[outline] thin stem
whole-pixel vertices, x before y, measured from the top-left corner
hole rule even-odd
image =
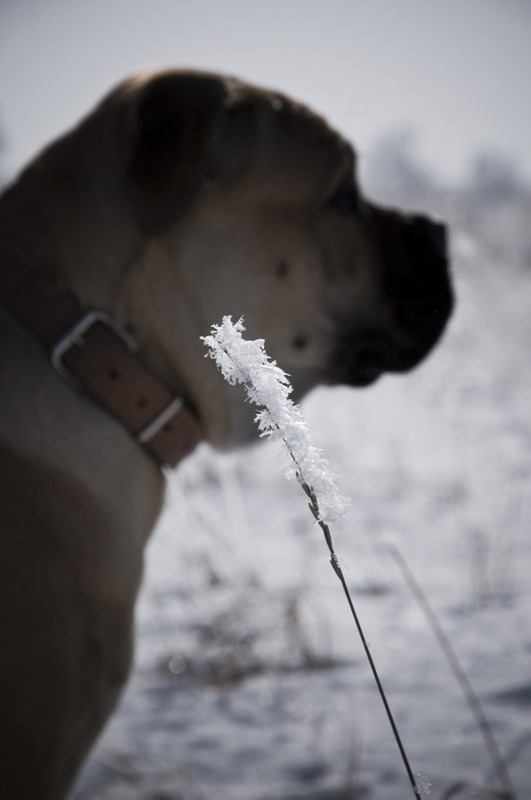
[[[479,730],[482,735],[496,775],[504,791],[508,793],[508,797],[517,800],[517,796],[505,761],[496,740],[491,726],[480,701],[445,632],[425,594],[418,583],[401,553],[394,545],[389,544],[388,549],[401,571],[408,587],[416,599],[425,616],[453,674],[461,689]]]
[[[304,483],[300,484],[310,500],[309,508],[323,531],[330,554],[330,563],[342,586],[364,650],[368,661],[381,699],[405,768],[416,800],[422,800],[422,796],[414,775],[384,689],[361,624],[334,548],[332,539],[328,525],[320,520],[318,502],[312,488]]]

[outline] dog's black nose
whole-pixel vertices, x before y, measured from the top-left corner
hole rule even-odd
[[[418,215],[410,218],[404,226],[402,236],[403,258],[404,267],[395,274],[395,306],[398,319],[403,328],[419,335],[425,335],[428,339],[437,336],[443,328],[450,313],[452,305],[452,295],[448,277],[447,234],[446,226],[425,216]]]
[[[442,223],[422,215],[415,215],[405,227],[404,234],[407,244],[419,257],[426,256],[431,260],[436,256],[446,261],[447,255],[447,227]]]

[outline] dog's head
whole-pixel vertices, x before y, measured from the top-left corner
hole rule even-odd
[[[108,97],[87,123],[98,126],[101,141],[111,132],[115,155],[106,162],[119,164],[119,178],[112,183],[123,212],[124,203],[142,238],[141,256],[132,260],[120,291],[119,315],[135,332],[148,359],[171,382],[181,386],[189,402],[197,410],[209,440],[222,448],[253,435],[252,412],[234,389],[225,386],[199,340],[225,315],[244,316],[248,335],[265,339],[267,351],[291,377],[297,400],[317,384],[369,385],[385,372],[406,372],[424,358],[442,333],[452,307],[444,226],[425,217],[377,207],[361,195],[356,176],[356,156],[351,146],[314,113],[279,94],[251,87],[233,79],[192,72],[168,72],[129,80]]]

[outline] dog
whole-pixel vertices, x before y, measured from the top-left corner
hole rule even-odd
[[[428,354],[444,330],[453,302],[444,225],[425,216],[379,207],[362,196],[357,180],[354,149],[320,117],[279,93],[255,88],[233,78],[191,71],[164,71],[136,75],[117,86],[85,120],[41,153],[0,198],[0,509],[1,681],[3,697],[0,725],[0,787],[8,800],[59,800],[66,795],[86,755],[111,712],[127,677],[131,658],[133,610],[142,574],[143,551],[164,502],[164,465],[174,466],[202,440],[221,450],[239,446],[255,436],[251,410],[237,391],[224,383],[199,338],[225,315],[244,316],[249,337],[264,337],[269,353],[291,377],[296,401],[318,384],[368,386],[384,373],[409,371]]]

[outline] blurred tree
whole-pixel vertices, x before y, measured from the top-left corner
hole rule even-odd
[[[478,155],[472,163],[466,188],[471,198],[476,201],[491,201],[497,203],[524,197],[529,191],[516,166],[512,161],[501,155],[489,151]]]

